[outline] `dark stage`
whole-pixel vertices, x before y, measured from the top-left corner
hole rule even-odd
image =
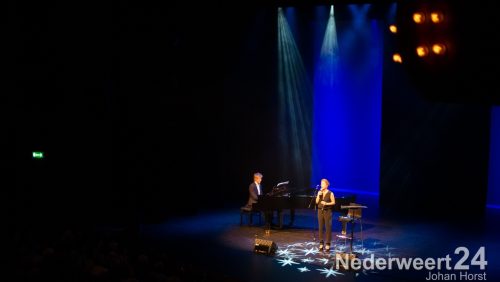
[[[318,251],[315,210],[302,210],[297,213],[294,226],[281,229],[272,229],[270,234],[266,235],[263,226],[239,226],[238,209],[229,209],[171,221],[160,224],[143,226],[141,230],[145,236],[169,250],[175,250],[179,259],[190,263],[209,273],[222,275],[229,281],[328,281],[332,279],[336,281],[424,281],[430,272],[437,273],[437,270],[398,270],[395,263],[393,270],[343,270],[328,272],[331,268],[335,269],[335,253],[345,251],[345,240],[334,238],[334,246],[330,254]],[[496,223],[500,214],[497,210],[489,210],[484,221],[438,220],[400,220],[379,216],[375,199],[366,198],[362,200],[370,206],[365,215],[363,222],[363,238],[361,242],[359,226],[355,227],[355,243],[353,247],[360,259],[373,256],[375,260],[379,258],[439,258],[448,255],[452,258],[451,266],[463,255],[453,254],[456,248],[462,246],[470,250],[469,260],[482,245],[486,248],[486,259],[488,263],[486,270],[482,271],[476,266],[471,266],[469,273],[487,273],[486,280],[495,281],[500,277],[499,256],[496,251],[500,247],[498,241],[499,229]],[[278,248],[273,256],[253,253],[255,238],[259,238],[274,241]],[[333,229],[334,236],[340,234],[340,222],[334,220]]]
[[[500,218],[497,208],[488,210],[484,219],[467,220],[453,219],[404,220],[381,216],[378,212],[377,199],[372,196],[360,199],[368,206],[363,216],[362,240],[359,225],[355,227],[353,249],[359,259],[370,258],[376,259],[405,258],[439,259],[450,255],[452,267],[464,254],[454,254],[456,247],[466,247],[470,252],[468,262],[481,246],[485,248],[486,269],[482,270],[473,265],[466,271],[453,271],[439,270],[397,269],[395,263],[392,270],[379,270],[368,267],[360,270],[337,269],[335,263],[335,253],[349,251],[349,243],[334,236],[340,234],[340,222],[334,220],[333,229],[334,241],[330,253],[318,251],[315,210],[297,210],[294,225],[280,229],[274,228],[266,235],[264,225],[259,225],[257,218],[254,225],[247,225],[246,218],[241,226],[238,207],[199,212],[190,216],[176,217],[161,222],[140,225],[136,231],[119,225],[107,225],[95,227],[92,231],[77,227],[49,231],[32,230],[38,237],[31,235],[31,241],[27,240],[18,248],[20,263],[16,268],[18,281],[80,281],[331,281],[425,281],[430,273],[451,273],[486,274],[486,280],[495,281],[500,277],[500,262],[498,237],[500,233],[497,222]],[[274,241],[278,248],[274,254],[254,253],[255,238]],[[285,212],[285,223],[289,218],[289,213]]]

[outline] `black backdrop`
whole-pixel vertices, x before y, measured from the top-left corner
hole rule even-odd
[[[256,19],[254,8],[236,9],[231,13],[218,3],[196,3],[141,4],[130,1],[114,5],[24,5],[19,3],[11,6],[9,26],[12,33],[11,49],[13,60],[8,104],[10,145],[14,150],[5,166],[12,168],[15,186],[9,192],[10,206],[20,220],[66,220],[101,221],[158,220],[170,215],[195,213],[206,208],[217,208],[229,205],[240,206],[246,202],[248,184],[254,171],[262,171],[269,182],[273,182],[273,169],[277,162],[275,126],[274,68],[268,64],[275,61],[275,54],[263,50],[272,50],[276,45],[270,38],[275,38],[275,10]],[[33,160],[30,153],[35,150],[45,151],[45,160]],[[257,37],[248,39],[249,31]]]
[[[276,41],[276,9],[261,9],[248,5],[229,8],[217,3],[137,3],[124,1],[118,5],[36,4],[12,4],[9,10],[10,49],[9,90],[3,105],[8,141],[4,168],[15,185],[6,190],[5,205],[14,211],[16,221],[26,220],[127,222],[141,220],[160,220],[171,215],[197,213],[201,210],[244,205],[253,171],[264,172],[264,184],[269,188],[280,180],[276,117],[276,75],[274,70]],[[384,79],[381,203],[391,208],[395,202],[412,209],[425,206],[435,207],[443,201],[459,202],[466,200],[477,208],[484,204],[487,159],[489,106],[423,102],[412,88],[415,82],[402,76],[398,85]],[[32,150],[44,150],[46,158],[40,161],[31,159]],[[385,66],[384,75],[387,79],[400,72]],[[430,201],[420,201],[422,193],[427,197],[438,196]],[[419,138],[410,130],[419,127]]]

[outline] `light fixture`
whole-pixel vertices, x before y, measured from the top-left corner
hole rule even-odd
[[[438,24],[436,23],[441,23],[443,21],[444,17],[442,13],[438,12],[432,12],[430,17],[432,22]]]
[[[398,63],[402,63],[402,58],[400,54],[398,53],[394,53],[396,54],[393,54],[392,58],[394,62]]]
[[[434,54],[439,55],[443,55],[446,51],[446,46],[443,44],[437,43],[432,45],[432,50]]]
[[[390,32],[393,33],[397,33],[397,26],[393,24],[392,23],[389,27]]]
[[[428,55],[429,51],[427,47],[425,46],[419,46],[416,48],[416,52],[419,57],[424,57]]]
[[[423,13],[419,12],[415,12],[412,17],[414,22],[418,24],[422,24],[425,20],[425,15]]]

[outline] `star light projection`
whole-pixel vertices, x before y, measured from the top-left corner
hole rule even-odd
[[[303,268],[299,268],[297,269],[301,272],[306,272],[311,271],[306,267],[301,267]]]
[[[325,268],[321,269],[316,269],[321,272],[321,273],[326,275],[326,277],[329,277],[331,275],[335,276],[340,275],[344,275],[344,274],[332,269],[333,268],[327,269],[328,268]]]
[[[314,254],[312,255],[319,253],[319,250],[317,248],[313,247],[309,249],[305,249],[301,251],[303,251],[305,256],[309,255],[310,254]]]
[[[298,263],[293,261],[293,258],[288,258],[284,259],[278,259],[278,260],[281,264],[283,266],[295,264],[300,264]]]
[[[278,251],[276,261],[283,267],[290,267],[290,270],[300,273],[317,273],[326,277],[324,278],[335,277],[341,275],[353,275],[354,277],[376,273],[378,271],[362,269],[353,272],[352,270],[344,271],[335,267],[335,258],[337,252],[344,252],[348,249],[347,245],[340,241],[333,244],[334,248],[329,252],[320,252],[317,248],[317,242],[309,241],[304,242],[299,242],[287,245]],[[362,259],[373,254],[375,258],[388,258],[396,256],[391,250],[397,249],[378,242],[363,245],[358,243],[353,245],[353,252],[356,253],[358,258]]]

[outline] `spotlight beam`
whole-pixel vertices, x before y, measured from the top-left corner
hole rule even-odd
[[[307,176],[311,168],[311,146],[310,142],[311,136],[311,112],[309,104],[312,102],[312,89],[301,56],[286,18],[283,11],[280,7],[278,10],[278,87],[280,102],[279,116],[280,128],[280,139],[282,151],[282,173],[287,174],[292,174],[296,179],[297,185],[302,186],[306,185],[308,182]]]

